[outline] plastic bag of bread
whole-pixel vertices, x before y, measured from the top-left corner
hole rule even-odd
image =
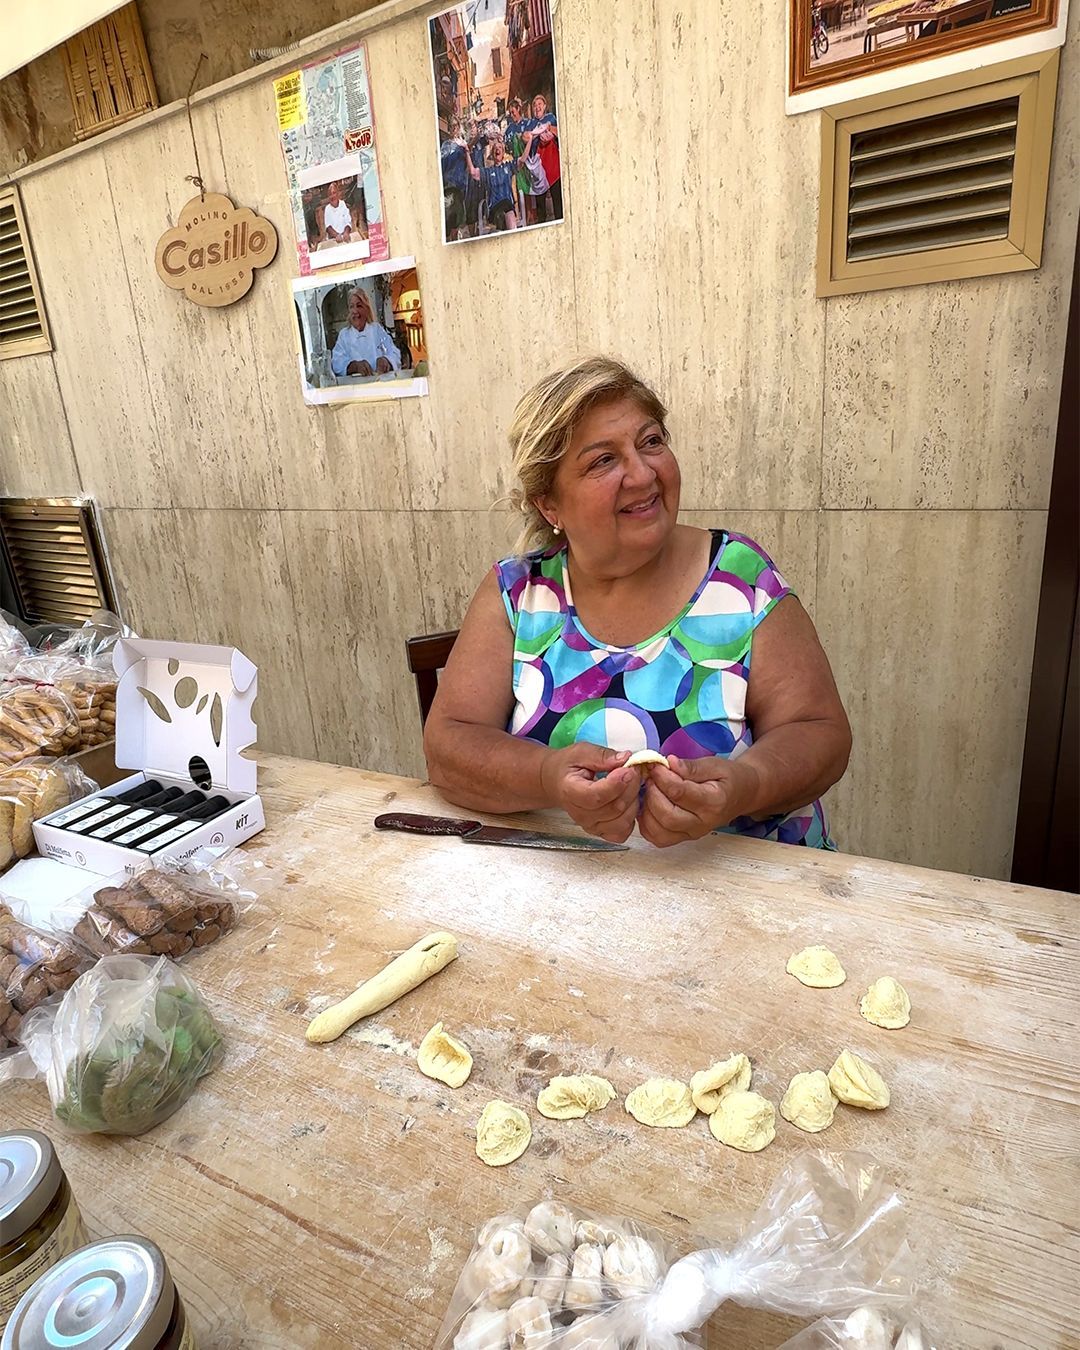
[[[863,1305],[844,1315],[821,1319],[783,1343],[781,1350],[937,1350],[941,1343],[932,1339],[918,1318],[910,1314]]]
[[[74,942],[45,934],[19,921],[6,906],[0,904],[0,1052],[19,1042],[23,1019],[52,996],[66,992],[74,983],[80,973],[92,963]]]
[[[57,1007],[43,1007],[23,1019],[21,1041],[39,1076],[44,1076],[56,1116],[75,1131],[140,1135],[171,1115],[190,1097],[200,1079],[214,1068],[222,1054],[222,1038],[196,986],[165,957],[116,956],[104,958],[76,979]]]
[[[74,706],[79,722],[78,748],[83,749],[109,741],[115,736],[116,676],[112,665],[115,645],[119,639],[133,634],[114,613],[100,609],[79,628],[73,630],[60,642],[43,651],[28,651],[14,668],[15,678],[36,684],[53,686],[65,695]]]
[[[50,684],[17,683],[6,685],[0,692],[0,766],[16,764],[35,755],[62,756],[77,748],[80,738],[79,721],[75,706],[65,693]]]
[[[884,1312],[911,1302],[911,1253],[905,1239],[901,1201],[871,1158],[857,1153],[804,1153],[782,1172],[757,1212],[739,1225],[737,1237],[725,1247],[696,1251],[677,1260],[657,1236],[625,1218],[597,1220],[560,1201],[548,1201],[492,1220],[481,1228],[458,1281],[436,1345],[443,1350],[507,1350],[507,1346],[543,1345],[552,1349],[678,1350],[703,1344],[704,1325],[727,1303],[805,1317],[833,1316],[867,1303]]]
[[[27,856],[34,848],[32,822],[98,790],[98,785],[72,760],[37,757],[23,760],[12,766],[0,766],[0,872],[13,861]]]

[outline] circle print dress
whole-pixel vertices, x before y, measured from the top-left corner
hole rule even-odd
[[[621,647],[599,641],[582,626],[574,607],[564,547],[505,559],[495,564],[502,599],[514,634],[513,685],[516,704],[507,731],[558,749],[582,741],[630,752],[646,748],[690,759],[713,755],[736,759],[754,742],[745,712],[754,631],[779,600],[792,592],[766,553],[748,537],[713,530],[712,557],[706,574],[683,610],[659,632],[637,645]],[[820,800],[792,812],[763,819],[738,818],[720,831],[813,847],[834,848]]]

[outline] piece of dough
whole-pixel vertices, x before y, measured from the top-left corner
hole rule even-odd
[[[890,1103],[890,1093],[888,1087],[878,1072],[852,1051],[843,1050],[828,1073],[828,1080],[833,1093],[841,1102],[868,1110],[885,1109]]]
[[[481,1294],[495,1305],[506,1307],[520,1296],[521,1283],[529,1275],[532,1259],[532,1248],[521,1226],[498,1229],[472,1258],[469,1266],[470,1292],[474,1298]]]
[[[869,1307],[860,1307],[850,1314],[837,1329],[837,1344],[844,1350],[892,1350],[892,1336],[889,1324],[879,1313]]]
[[[462,1086],[470,1075],[473,1063],[472,1057],[465,1045],[445,1031],[442,1022],[438,1022],[429,1031],[422,1040],[417,1053],[417,1065],[425,1075],[456,1089]]]
[[[730,1093],[722,1099],[718,1108],[709,1118],[709,1127],[715,1138],[724,1144],[746,1152],[758,1152],[775,1139],[775,1112],[771,1103],[755,1092],[743,1091]]]
[[[913,1322],[905,1324],[896,1341],[894,1350],[927,1350],[926,1343],[921,1330],[918,1325]]]
[[[567,1310],[583,1311],[599,1309],[605,1303],[602,1278],[603,1268],[603,1253],[601,1247],[590,1244],[584,1244],[576,1248],[571,1274],[566,1286],[564,1299]]]
[[[477,1125],[476,1153],[481,1160],[491,1166],[502,1166],[511,1163],[523,1154],[531,1141],[531,1126],[527,1116],[520,1108],[499,1100],[493,1100],[484,1107]]]
[[[571,1252],[575,1244],[575,1219],[571,1210],[558,1201],[542,1201],[533,1207],[525,1221],[524,1232],[534,1247],[546,1256]]]
[[[571,1266],[571,1257],[561,1252],[556,1252],[546,1258],[542,1273],[533,1282],[532,1293],[546,1302],[553,1314],[560,1311],[563,1304],[567,1280]]]
[[[540,1297],[531,1296],[520,1299],[510,1306],[506,1316],[510,1350],[548,1350],[553,1332],[549,1308]]]
[[[575,1245],[591,1244],[603,1247],[617,1240],[623,1235],[623,1230],[614,1224],[604,1223],[590,1219],[582,1219],[577,1222],[575,1229]]]
[[[889,1029],[898,1029],[907,1025],[910,1020],[910,999],[905,989],[893,977],[885,976],[875,981],[861,1000],[860,1011],[865,1019],[875,1025]]]
[[[842,985],[846,979],[846,973],[836,955],[825,946],[815,945],[803,949],[788,960],[786,970],[803,984],[813,988],[833,988]]]
[[[624,1235],[605,1248],[603,1255],[603,1271],[609,1286],[620,1298],[629,1298],[648,1292],[658,1284],[661,1272],[659,1255],[647,1240],[637,1235]]]
[[[453,1350],[505,1350],[508,1335],[505,1311],[489,1307],[482,1307],[474,1310],[466,1316],[453,1342]]]
[[[722,1061],[715,1063],[710,1068],[696,1073],[691,1077],[690,1086],[693,1101],[698,1110],[709,1116],[717,1109],[722,1098],[730,1092],[749,1090],[752,1073],[750,1061],[744,1053],[737,1053]]]
[[[334,1040],[358,1020],[381,1010],[440,971],[457,957],[457,939],[449,933],[437,932],[423,938],[396,958],[342,1001],[326,1009],[314,1018],[307,1029],[306,1038],[311,1043],[324,1043]]]
[[[613,1087],[605,1078],[588,1074],[568,1076],[559,1076],[552,1078],[546,1087],[541,1090],[537,1098],[537,1110],[549,1119],[564,1120],[581,1118],[590,1112],[602,1109],[617,1096]]]
[[[828,1127],[833,1119],[837,1102],[832,1092],[828,1078],[822,1070],[797,1073],[791,1080],[780,1104],[780,1114],[802,1131],[817,1133]]]
[[[667,757],[652,749],[643,749],[632,753],[623,767],[634,767],[648,771],[649,766],[656,764],[661,764],[667,767],[668,763]]]
[[[625,1110],[641,1123],[655,1127],[676,1128],[687,1125],[698,1113],[689,1088],[684,1082],[654,1077],[631,1091],[625,1102]]]

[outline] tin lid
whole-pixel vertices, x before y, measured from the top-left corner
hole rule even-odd
[[[55,1198],[63,1183],[64,1172],[47,1135],[33,1130],[0,1133],[0,1247],[16,1240],[38,1220]]]
[[[175,1301],[175,1289],[160,1249],[151,1241],[133,1235],[99,1241],[80,1249],[49,1269],[16,1304],[5,1330],[0,1350],[55,1350],[77,1346],[79,1350],[155,1350],[168,1329]]]

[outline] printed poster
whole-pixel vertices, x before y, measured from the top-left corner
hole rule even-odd
[[[366,47],[362,43],[274,80],[276,113],[291,200],[300,276],[325,268],[389,259],[389,245],[383,218],[376,149],[376,132],[370,92]]]
[[[299,365],[304,402],[312,404],[391,399],[427,395],[429,367],[422,302],[414,258],[404,257],[345,271],[294,279],[291,284],[295,307]]]
[[[563,188],[552,18],[550,0],[466,0],[429,19],[429,37],[435,104],[436,139],[441,185],[444,244],[464,242],[563,222]]]

